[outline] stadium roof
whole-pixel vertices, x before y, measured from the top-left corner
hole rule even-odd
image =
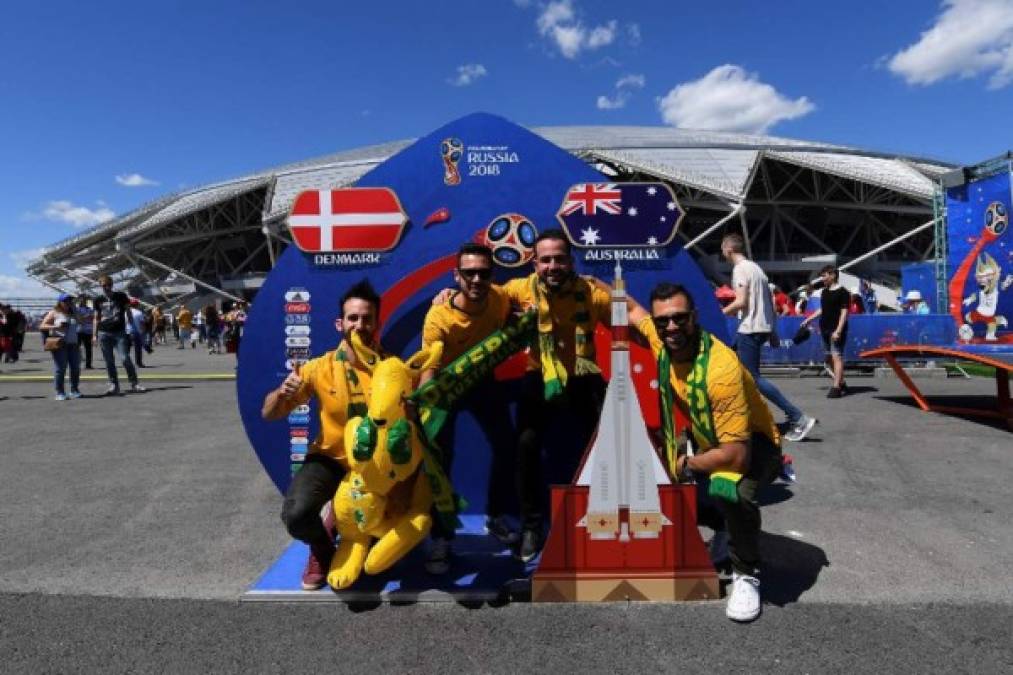
[[[800,169],[815,172],[824,180],[857,183],[880,192],[863,205],[873,209],[929,213],[938,177],[955,166],[931,159],[771,136],[653,127],[607,126],[533,127],[535,133],[606,171],[624,176],[647,175],[673,183],[691,208],[719,209],[756,199],[759,173],[767,191],[766,205],[785,192],[773,183],[795,180],[784,171],[757,171],[765,160],[797,173]],[[168,195],[50,246],[28,265],[28,273],[52,285],[60,277],[88,281],[99,273],[148,267],[148,278],[153,277],[151,265],[183,269],[181,264],[155,254],[160,248],[185,241],[188,235],[218,238],[254,230],[266,242],[266,254],[273,266],[275,247],[288,244],[281,225],[296,195],[307,188],[350,186],[365,173],[415,141],[404,140],[343,151]],[[244,266],[220,252],[202,270],[212,269],[220,277],[227,272],[242,274]],[[244,198],[257,215],[231,216],[222,206]],[[798,195],[799,200],[825,205],[830,203],[815,195]],[[855,192],[844,188],[832,204],[841,206],[841,195]],[[258,255],[251,249],[244,258],[253,260]],[[129,260],[131,251],[144,253]],[[118,265],[109,262],[118,257]]]

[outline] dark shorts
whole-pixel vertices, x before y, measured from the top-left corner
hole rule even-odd
[[[829,354],[843,357],[845,347],[847,340],[847,327],[845,327],[841,334],[841,337],[839,341],[833,341],[831,338],[832,332],[825,332],[821,333],[824,350]]]

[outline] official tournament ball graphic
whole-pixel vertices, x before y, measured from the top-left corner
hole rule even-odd
[[[963,323],[958,330],[958,334],[959,340],[965,343],[971,342],[974,336],[974,332],[972,326],[966,323]]]
[[[504,267],[519,267],[530,261],[533,257],[535,240],[538,234],[536,228],[527,217],[516,213],[507,213],[498,216],[479,234],[478,241],[492,249],[495,262]]]
[[[1008,225],[1008,215],[1006,207],[1002,202],[996,201],[989,204],[984,214],[984,220],[985,228],[993,235],[997,237],[1003,234]]]

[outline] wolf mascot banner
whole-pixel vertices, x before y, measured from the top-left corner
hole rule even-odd
[[[948,309],[956,324],[958,341],[965,344],[1013,344],[1009,323],[1013,318],[1013,239],[1010,233],[1011,187],[1010,163],[1006,161],[998,173],[947,190],[946,197],[949,250],[948,267],[952,274],[948,291]]]
[[[278,489],[284,491],[305,458],[310,439],[318,432],[316,401],[296,409],[286,421],[264,422],[259,415],[263,399],[297,364],[334,348],[340,339],[333,326],[344,290],[366,277],[381,294],[381,343],[390,353],[406,355],[419,348],[424,317],[437,291],[451,286],[457,248],[467,240],[488,243],[495,253],[497,282],[531,273],[532,242],[539,231],[560,226],[557,216],[571,188],[582,183],[602,185],[608,179],[577,158],[527,130],[498,117],[480,113],[461,118],[424,137],[364,175],[351,192],[328,185],[313,186],[296,198],[288,224],[295,243],[281,256],[259,292],[248,318],[241,348],[237,384],[240,409],[245,429],[258,457]],[[589,248],[578,238],[575,255],[578,272],[608,278],[617,259],[622,259],[631,293],[645,303],[651,288],[662,279],[687,285],[697,300],[702,323],[722,339],[728,332],[708,282],[676,239],[662,240],[647,253],[606,247]],[[452,482],[476,514],[484,512],[490,451],[469,416],[459,416],[456,438],[466,440],[467,448],[457,450]],[[645,387],[654,372],[647,354],[639,372]],[[608,349],[602,349],[599,358],[608,361]],[[641,402],[649,410],[653,399]]]

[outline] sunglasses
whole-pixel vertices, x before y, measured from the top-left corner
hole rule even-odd
[[[658,330],[663,330],[667,328],[672,321],[678,327],[684,327],[689,321],[693,312],[677,312],[671,314],[652,317],[653,323]]]
[[[476,279],[485,280],[491,279],[493,272],[491,268],[476,268],[466,269],[458,268],[458,273],[467,279],[472,280]]]

